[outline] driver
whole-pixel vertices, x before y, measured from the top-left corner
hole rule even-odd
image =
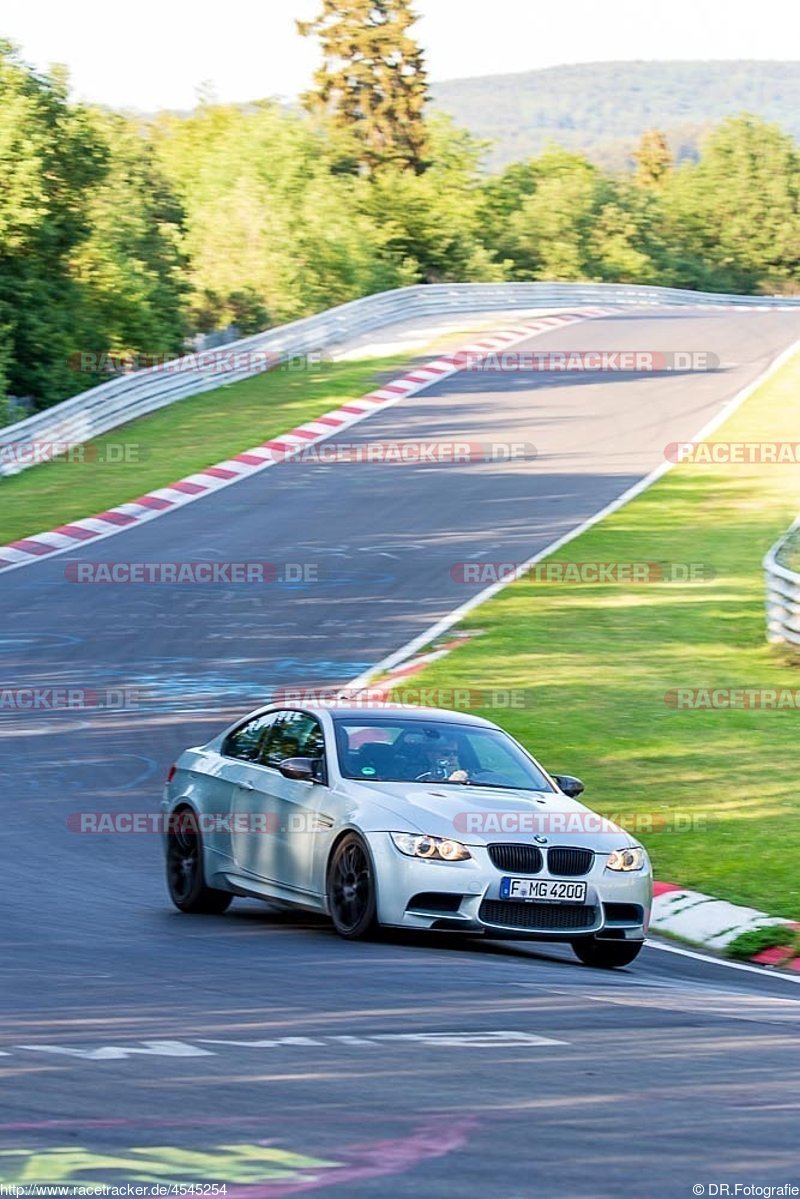
[[[446,736],[425,745],[425,753],[429,767],[422,777],[426,779],[454,782],[468,782],[468,773],[461,767],[458,755],[458,745],[452,737]]]

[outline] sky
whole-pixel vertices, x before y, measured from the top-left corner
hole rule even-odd
[[[18,44],[26,61],[43,70],[56,61],[69,67],[74,97],[115,107],[150,111],[160,108],[191,109],[202,86],[222,101],[238,102],[270,96],[293,99],[308,85],[319,55],[314,43],[297,35],[293,19],[313,16],[321,7],[320,0],[227,0],[218,6],[184,0],[138,0],[130,6],[103,0],[1,0],[0,36]],[[797,46],[787,32],[798,24],[798,0],[587,0],[415,0],[421,18],[414,31],[426,52],[430,76],[435,80],[520,71],[568,63],[645,59],[779,59],[797,57]]]

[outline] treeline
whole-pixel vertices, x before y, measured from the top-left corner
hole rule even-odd
[[[373,292],[420,282],[508,280],[588,280],[652,283],[733,292],[794,290],[800,265],[800,159],[795,141],[778,127],[745,115],[725,121],[710,134],[697,164],[673,165],[664,136],[650,132],[639,147],[635,174],[617,177],[558,147],[489,177],[481,167],[487,148],[440,115],[420,116],[422,134],[399,155],[359,155],[363,132],[320,111],[292,111],[267,101],[244,108],[202,102],[188,117],[162,113],[148,122],[68,102],[66,80],[29,70],[8,44],[0,43],[0,406],[0,419],[46,407],[99,381],[72,369],[70,362],[80,350],[117,355],[178,354],[190,336],[235,326],[243,335]]]

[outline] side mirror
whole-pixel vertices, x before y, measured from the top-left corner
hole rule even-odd
[[[322,760],[304,757],[293,757],[281,761],[278,765],[278,769],[283,776],[289,779],[311,783],[321,782],[324,771]]]
[[[552,775],[555,781],[562,792],[570,798],[576,798],[584,792],[585,787],[582,781],[574,776],[566,775]]]

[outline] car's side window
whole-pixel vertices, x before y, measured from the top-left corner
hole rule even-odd
[[[324,736],[318,720],[312,716],[301,712],[280,712],[262,745],[260,759],[261,764],[275,768],[285,759],[293,757],[308,757],[318,759],[324,758]]]
[[[262,744],[259,761],[262,765],[277,768],[280,762],[288,758],[298,756],[297,742],[291,731],[291,719],[292,713],[280,712]]]
[[[302,756],[316,759],[324,757],[325,749],[324,735],[321,727],[318,721],[312,717],[308,717],[307,731],[302,741],[302,747],[301,752]]]
[[[224,756],[250,762],[259,762],[262,743],[266,732],[274,722],[277,714],[273,712],[255,718],[240,726],[227,736],[222,747],[222,752]]]

